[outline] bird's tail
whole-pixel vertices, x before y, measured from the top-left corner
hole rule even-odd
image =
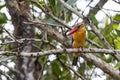
[[[74,57],[72,64],[72,65],[76,66],[77,65],[78,57]]]
[[[79,53],[73,53],[74,58],[73,59],[72,65],[76,66],[77,64],[78,59],[79,55]]]

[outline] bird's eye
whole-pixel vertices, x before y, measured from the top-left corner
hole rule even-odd
[[[79,23],[75,24],[73,27],[79,28],[83,26],[85,24]]]
[[[77,26],[79,28],[83,25],[81,24]]]
[[[80,25],[78,25],[77,28],[80,28]]]

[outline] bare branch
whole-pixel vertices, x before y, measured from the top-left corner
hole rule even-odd
[[[92,30],[99,38],[105,45],[107,48],[114,50],[114,49],[110,44],[105,38],[101,33],[100,35],[100,33],[97,29],[92,23],[88,23],[90,26]],[[114,54],[113,55],[119,62],[120,60],[120,56],[119,58],[120,54],[118,54],[117,52]]]
[[[114,68],[104,61],[97,57],[89,53],[85,54],[81,54],[82,57],[86,60],[92,63],[96,66],[100,68],[105,72],[109,74],[113,77],[117,79],[118,80],[120,80],[119,70],[115,70]]]
[[[90,10],[88,15],[86,16],[90,16],[91,12],[92,13],[96,14],[101,8],[102,6],[103,8],[104,4],[109,0],[101,0],[96,4],[98,5],[94,5],[96,6],[91,9]]]
[[[4,63],[2,62],[0,62],[0,64],[6,67],[11,71],[15,73],[19,73],[20,75],[20,72],[19,71],[15,69],[10,67]]]
[[[9,55],[24,56],[28,56],[26,57],[34,56],[32,57],[43,56],[53,54],[57,54],[68,53],[69,54],[74,53],[78,53],[79,52],[82,57],[86,60],[89,61],[95,65],[100,68],[105,72],[109,74],[115,78],[120,79],[119,72],[118,70],[114,70],[114,68],[99,58],[98,58],[95,56],[89,53],[99,53],[103,54],[101,53],[111,54],[115,54],[116,52],[120,54],[120,50],[116,50],[106,49],[100,49],[92,48],[90,49],[84,49],[84,51],[83,51],[80,49],[58,49],[45,51],[39,52],[32,52],[28,53],[24,52],[18,54],[17,52],[13,52],[5,51],[6,52],[1,51],[0,54],[1,55]],[[120,56],[119,57],[120,59]]]
[[[100,33],[97,29],[93,24],[92,22],[89,22],[89,19],[87,17],[82,16],[78,13],[79,12],[66,3],[63,0],[58,0],[60,3],[62,3],[62,4],[64,7],[73,12],[73,13],[76,14],[78,17],[83,18],[86,23],[89,24],[93,32],[98,36],[99,38],[105,45],[106,47],[110,49],[114,49],[112,47],[106,39],[104,37],[102,34],[100,34]],[[116,53],[115,55],[113,54],[114,57],[119,61],[120,61],[120,57],[117,57],[120,56],[120,54]],[[69,7],[68,6],[69,6]],[[69,8],[70,7],[70,8]]]
[[[45,31],[47,31],[48,35],[50,36],[64,45],[68,47],[70,47],[69,40],[69,39],[64,37],[64,36],[51,26],[49,24],[43,25],[45,24],[41,24],[41,22],[37,19],[33,21],[31,21],[31,24],[33,24],[39,29]],[[65,43],[65,41],[66,41],[66,42]]]
[[[96,46],[97,48],[101,48],[103,47],[93,41],[89,39],[87,39],[88,42],[94,46]]]
[[[83,18],[83,15],[79,14],[79,12],[75,9],[73,8],[68,4],[62,0],[58,0],[63,6],[77,15],[78,17]]]
[[[98,31],[97,29],[92,23],[88,23],[90,26],[92,30],[99,38],[99,39],[103,41],[107,48],[112,49],[114,49],[112,47],[109,43],[104,37],[101,33],[100,35],[99,29]]]
[[[15,56],[8,56],[10,57],[7,56],[5,57],[0,58],[0,62],[6,61],[14,57]]]
[[[39,23],[39,24],[44,25],[49,25],[55,27],[62,27],[62,25],[49,23],[43,22],[39,22]],[[24,22],[25,24],[29,24],[38,23],[38,22],[34,21],[35,20],[30,20],[30,22]],[[65,25],[67,25],[66,23]],[[31,22],[32,22],[33,23],[31,23]]]
[[[103,10],[101,9],[108,11],[119,12],[120,12],[119,10],[110,9],[104,8],[99,7],[99,9]],[[90,8],[95,8],[91,6],[90,6]],[[97,6],[96,9],[98,8]]]
[[[8,74],[4,72],[0,69],[0,74],[4,75],[7,79],[8,80],[13,80]]]
[[[86,80],[83,76],[76,71],[71,67],[69,66],[71,65],[68,65],[61,60],[59,59],[57,60],[64,66],[71,70],[79,77],[83,80]]]
[[[43,72],[45,68],[46,64],[48,60],[48,56],[47,55],[44,61],[44,64],[43,65],[40,73],[39,76],[38,80],[41,80],[42,78]]]
[[[105,38],[103,37],[103,35],[100,34],[100,32],[96,29],[96,27],[94,27],[94,25],[92,23],[89,23],[87,22],[90,26],[93,32],[95,33],[96,35],[98,35],[99,38],[103,41],[108,48],[112,49],[111,45],[110,45]],[[66,3],[63,0],[58,0],[59,2],[62,3],[63,6],[74,13],[75,14],[79,17],[83,18],[84,19],[85,18],[86,19],[86,17],[84,17],[83,16],[79,14],[79,12]],[[87,19],[89,19],[87,18]],[[69,6],[69,7],[68,6]],[[69,8],[70,7],[70,8]],[[86,20],[85,20],[86,21]]]
[[[42,11],[53,19],[66,27],[66,28],[71,29],[69,26],[62,21],[56,17],[51,13],[45,10],[45,8],[41,6],[37,0],[31,0],[31,2],[35,3]]]
[[[29,52],[31,53],[23,52],[19,53],[15,52],[5,51],[0,51],[0,55],[11,56],[15,55],[18,56],[26,56],[27,57],[32,56],[36,57],[39,56],[43,56],[53,54],[58,54],[67,53],[69,54],[74,53],[78,53],[76,52],[81,53],[93,53],[106,54],[112,54],[110,55],[115,54],[116,54],[116,52],[120,54],[120,50],[117,50],[105,49],[91,48],[87,49],[87,48],[82,51],[81,49],[77,49],[69,48],[71,49],[64,48],[66,49],[55,49],[46,51],[36,52]],[[120,56],[119,57],[120,59]]]
[[[11,38],[13,41],[20,43],[23,43],[17,40],[16,39],[10,32],[9,34],[9,31],[2,27],[1,27]]]
[[[111,0],[117,3],[118,4],[120,4],[120,1],[118,0]]]
[[[42,40],[41,39],[29,38],[24,38],[20,39],[15,39],[21,43],[22,42],[23,43],[25,41],[30,41],[41,42]],[[13,41],[9,41],[4,43],[0,43],[0,45],[2,45],[11,44],[16,42],[14,39]]]

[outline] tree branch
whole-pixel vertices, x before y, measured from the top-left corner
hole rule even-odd
[[[31,2],[35,3],[37,6],[38,7],[46,14],[56,21],[65,26],[66,28],[71,29],[69,26],[62,21],[56,17],[51,13],[45,10],[45,8],[41,6],[37,0],[31,0]]]
[[[59,58],[58,60],[61,64],[74,72],[74,74],[75,74],[83,80],[86,80],[83,76],[76,71],[71,67],[69,66],[71,65],[68,65],[61,60]]]
[[[65,2],[63,1],[65,0],[58,0],[63,6],[72,12],[73,12],[78,16],[81,18],[83,18],[83,15],[79,14],[79,12],[75,9],[70,6],[70,5]]]
[[[55,49],[46,51],[36,52],[21,52],[21,53],[6,51],[0,51],[0,55],[11,56],[15,55],[18,56],[27,56],[25,57],[34,56],[32,57],[42,56],[54,54],[61,54],[65,53],[69,54],[74,53],[81,53],[79,54],[84,53],[93,53],[106,54],[112,54],[110,55],[115,54],[116,54],[116,52],[120,54],[120,50],[117,50],[105,49],[91,48],[87,49],[87,48],[82,51],[82,49],[77,49],[69,48],[71,49],[64,48],[66,49]]]
[[[120,51],[118,50],[114,51],[116,50],[101,49],[96,49],[92,48],[94,49],[84,49],[84,50],[83,52],[80,48],[79,50],[73,49],[64,49],[52,50],[40,52],[30,52],[32,53],[23,52],[20,54],[19,54],[15,52],[8,52],[10,51],[6,52],[8,51],[4,52],[0,52],[1,55],[7,55],[5,54],[10,55],[14,55],[21,56],[19,55],[24,56],[40,56],[54,54],[61,54],[66,52],[66,53],[81,52],[86,53],[84,52],[88,53],[91,52],[100,53],[104,53],[102,52],[109,54],[116,54],[116,52],[120,54]],[[47,31],[49,36],[50,36],[64,45],[67,45],[65,46],[70,47],[67,41],[70,41],[67,39],[57,31],[56,30],[51,27],[53,26],[48,25],[44,26],[46,25],[34,24],[37,25],[38,28],[42,30]],[[99,65],[99,62],[102,63],[100,62],[103,60],[99,59],[102,60],[100,61],[98,60],[97,60],[96,56],[95,56],[91,54],[90,55],[88,54],[81,54],[81,56],[83,56],[86,60],[91,61],[91,63],[95,64],[96,66],[100,67],[101,69],[105,67],[105,69],[103,69],[103,70],[112,76],[116,78],[120,79],[118,75],[119,75],[116,70],[115,70],[111,67],[108,69],[108,66],[111,66],[109,65],[106,63],[105,62],[103,66],[102,64],[102,68],[100,63]],[[32,17],[32,16],[28,14],[30,16],[25,16],[29,18],[27,19],[31,19],[34,20],[30,17]],[[82,16],[78,14],[79,17],[83,18]],[[39,19],[38,19],[36,20],[34,21],[37,21],[39,22]],[[113,71],[112,73],[109,69],[113,70]],[[73,10],[75,9],[71,7]],[[91,57],[94,56],[94,58]],[[110,72],[110,73],[108,72],[109,70]],[[120,59],[120,56],[118,56],[119,57]],[[107,64],[107,69],[106,67]]]
[[[68,53],[69,54],[74,53],[78,53],[79,52],[82,57],[86,60],[89,61],[95,65],[100,68],[105,72],[109,74],[115,78],[120,79],[119,72],[118,70],[113,70],[115,69],[104,61],[99,58],[98,58],[95,56],[89,53],[97,53],[104,54],[102,53],[111,54],[115,54],[116,52],[120,54],[120,50],[116,50],[106,49],[100,49],[92,48],[90,49],[84,49],[84,51],[83,51],[80,49],[58,49],[45,51],[39,52],[32,52],[28,53],[24,52],[20,53],[15,52],[3,51],[0,52],[0,55],[9,55],[24,56],[28,56],[26,57],[34,56],[32,57],[43,56],[53,54],[59,54]]]
[[[48,56],[46,56],[46,57],[43,64],[41,71],[39,75],[39,79],[37,80],[41,80],[43,75],[43,72],[48,61]]]
[[[23,43],[19,41],[10,33],[9,32],[9,31],[2,27],[1,27],[11,38],[13,41],[20,43]]]
[[[0,69],[0,74],[4,75],[7,79],[8,80],[13,80],[8,74],[4,72]]]
[[[96,48],[101,48],[102,50],[102,46],[101,46],[93,41],[89,39],[86,40],[92,45],[98,47]]]
[[[0,62],[6,61],[14,57],[15,56],[8,56],[10,57],[7,56],[5,57],[0,58]]]
[[[90,10],[88,15],[86,16],[90,16],[91,12],[92,13],[96,14],[104,5],[108,0],[99,0],[99,1],[96,5],[95,7]]]
[[[43,41],[44,43],[44,41],[40,39],[30,38],[24,38],[20,39],[15,39],[20,42],[17,43],[24,43],[24,41],[32,41],[39,42]],[[14,39],[13,41],[9,41],[2,43],[0,43],[0,45],[4,45],[11,44],[16,42]]]
[[[112,47],[111,46],[103,36],[103,35],[100,34],[100,33],[94,26],[90,21],[90,23],[85,20],[90,26],[93,32],[104,42],[107,47],[111,49]],[[66,3],[62,0],[58,0],[64,7],[71,11],[79,17],[85,19],[89,19],[79,14],[79,12]]]
[[[115,70],[112,66],[107,63],[99,58],[89,53],[85,54],[81,54],[82,57],[86,60],[92,63],[96,66],[100,68],[106,73],[110,74],[110,75],[118,80],[120,80],[119,70]]]
[[[45,24],[41,24],[41,22],[37,19],[35,20],[33,21],[35,22],[31,21],[30,22],[35,25],[38,29],[45,31],[47,31],[48,35],[55,39],[56,40],[63,44],[67,47],[70,47],[69,40],[69,39],[64,37],[64,36],[51,26],[49,24],[43,25]]]
[[[0,62],[0,64],[4,66],[10,70],[11,71],[15,73],[19,73],[20,75],[20,72],[19,71],[15,69],[10,67],[4,63],[2,62]]]
[[[43,12],[44,12],[49,16],[56,21],[60,23],[64,26],[65,26],[69,29],[71,29],[68,25],[53,15],[45,11],[43,7],[39,4],[38,3],[37,1],[30,0],[33,2],[39,7],[41,8]],[[39,22],[41,21],[37,21],[33,20],[35,21],[26,22],[24,23],[31,24],[35,24],[46,25],[55,26],[57,25],[47,23]],[[101,48],[99,45],[91,40],[87,39],[88,42],[93,45],[97,47]],[[72,8],[71,6],[70,10]],[[78,12],[77,14],[79,14]],[[59,26],[58,24],[57,26]],[[69,5],[68,6],[69,8]],[[73,8],[73,10],[74,10],[74,9]],[[82,15],[81,14],[81,16],[82,16]],[[60,24],[60,26],[61,26],[61,25]]]
[[[88,23],[90,26],[92,30],[98,37],[104,44],[107,48],[114,50],[114,49],[110,44],[105,38],[101,33],[100,35],[100,33],[97,29],[92,23]],[[112,55],[118,60],[119,62],[120,60],[120,56],[119,58],[120,54],[116,53]]]
[[[64,7],[71,11],[78,16],[78,17],[83,18],[84,22],[90,25],[90,26],[92,30],[99,38],[105,45],[107,48],[112,49],[113,49],[111,45],[109,43],[104,37],[101,33],[100,35],[100,33],[97,29],[93,24],[92,22],[89,22],[88,18],[83,16],[79,14],[79,12],[66,3],[62,0],[58,0]],[[115,55],[113,54],[114,57],[119,61],[120,61],[120,57],[117,56],[120,56],[120,54],[116,53]]]

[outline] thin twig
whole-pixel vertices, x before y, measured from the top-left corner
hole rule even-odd
[[[20,39],[15,39],[18,41],[22,42],[26,41],[30,41],[41,42],[42,40],[41,39],[29,38],[24,38]],[[0,43],[0,45],[2,45],[11,44],[16,42],[14,39],[13,41],[3,42],[5,43]]]
[[[23,22],[26,24],[38,24],[45,25],[49,25],[53,27],[62,27],[62,25],[49,23],[41,22],[39,21],[29,20],[29,22]]]
[[[48,56],[46,56],[46,58],[44,62],[40,73],[39,76],[38,80],[41,80],[42,78],[43,72],[45,68],[45,66],[48,60]]]
[[[101,9],[108,11],[119,12],[120,12],[119,10],[115,10],[111,9],[101,8],[99,7]],[[94,8],[95,7],[89,6],[90,8]],[[96,7],[97,10],[99,8],[97,7]]]
[[[85,54],[81,54],[80,56],[84,58],[85,60],[90,62],[93,63],[93,64],[101,69],[106,73],[107,73],[113,77],[117,79],[115,80],[120,80],[119,70],[115,70],[112,66],[101,59],[97,57],[96,56],[89,53]]]
[[[49,12],[45,10],[45,8],[41,6],[37,0],[32,0],[30,1],[37,5],[37,7],[39,7],[44,13],[48,15],[53,19],[66,27],[66,28],[71,29],[70,27],[61,20],[59,19]]]
[[[101,46],[93,41],[89,39],[87,39],[88,42],[93,45],[97,47],[97,48],[101,48],[102,50],[102,46]]]
[[[64,7],[71,11],[79,17],[84,19],[84,22],[85,20],[87,24],[89,24],[89,26],[90,26],[92,31],[98,36],[100,40],[104,43],[107,48],[114,50],[112,46],[110,44],[104,37],[102,34],[101,35],[97,28],[93,25],[93,23],[89,21],[89,19],[81,15],[80,15],[78,11],[73,8],[68,4],[66,3],[62,0],[58,0]],[[120,60],[120,56],[119,58],[120,54],[116,53],[112,55],[118,60],[119,62]],[[87,22],[86,20],[86,18],[88,20]]]
[[[111,0],[117,3],[118,4],[120,4],[120,1],[118,0]]]
[[[19,71],[15,69],[10,67],[4,63],[2,62],[0,62],[0,64],[4,66],[14,73],[19,73],[20,75],[20,72]]]
[[[86,80],[83,76],[76,71],[71,67],[69,66],[71,65],[68,65],[62,61],[63,60],[58,59],[59,62],[66,67],[71,70],[79,77],[83,80]]]
[[[0,62],[6,61],[14,57],[15,56],[8,56],[0,58]]]
[[[0,74],[4,75],[7,79],[8,80],[13,80],[8,74],[4,72],[0,69]]]
[[[22,42],[18,40],[10,33],[9,32],[9,31],[2,27],[1,27],[11,38],[13,41],[20,43],[22,43]]]
[[[83,18],[83,15],[79,14],[79,12],[75,9],[70,6],[70,5],[65,2],[63,1],[65,0],[58,0],[63,6],[72,12],[73,12],[81,18]]]
[[[112,47],[111,46],[103,36],[104,35],[99,34],[101,33],[95,28],[97,27],[93,27],[95,26],[91,23],[88,23],[90,26],[93,32],[97,35],[98,35],[99,38],[104,42],[107,47],[111,49]],[[79,17],[84,18],[82,15],[80,15],[78,11],[73,8],[68,4],[66,3],[62,0],[58,0],[64,7],[71,11]]]

